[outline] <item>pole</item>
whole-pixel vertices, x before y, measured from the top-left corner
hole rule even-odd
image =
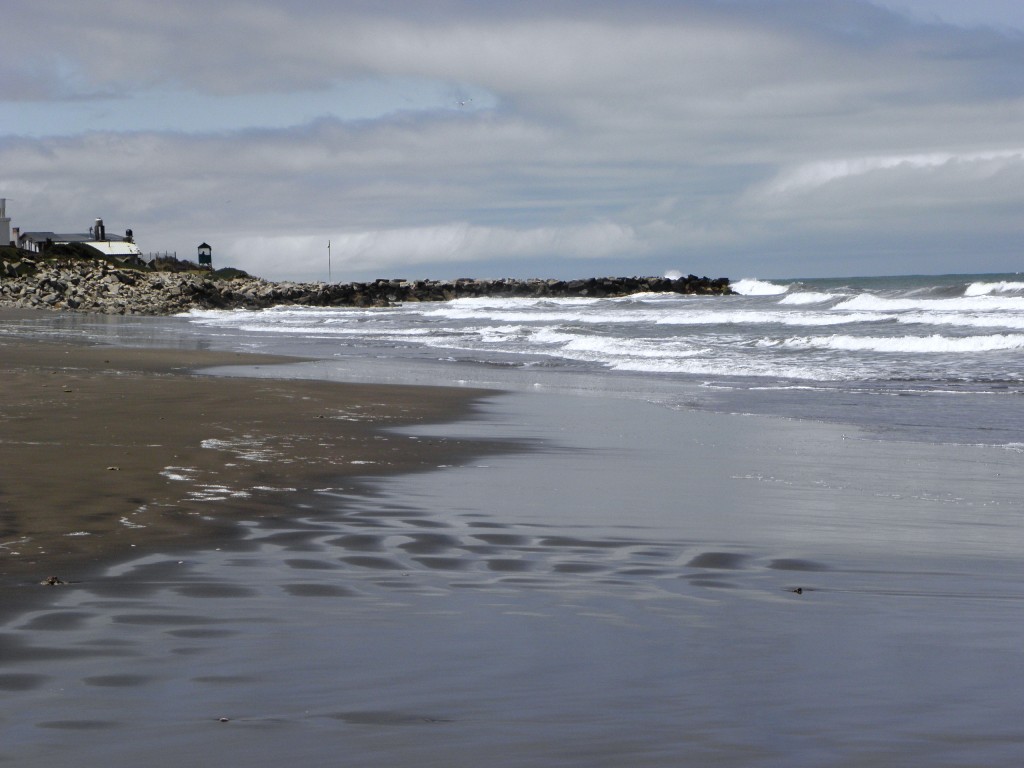
[[[332,278],[331,263],[331,244],[329,239],[327,247],[328,253],[329,280],[329,284],[333,282]]]

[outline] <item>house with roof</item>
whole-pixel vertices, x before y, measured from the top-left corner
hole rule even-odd
[[[97,218],[87,232],[61,233],[50,231],[29,231],[21,232],[17,227],[13,231],[15,244],[21,249],[37,253],[45,252],[50,246],[65,244],[82,244],[90,247],[102,254],[122,261],[142,258],[142,253],[134,240],[132,230],[128,229],[124,235],[107,233],[102,219]]]

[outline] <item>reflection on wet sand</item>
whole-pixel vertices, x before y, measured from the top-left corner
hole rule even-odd
[[[1017,490],[990,482],[1007,467],[976,466],[977,484],[964,483],[959,450],[855,443],[826,428],[696,416],[665,438],[647,424],[641,441],[664,452],[617,444],[615,453],[547,450],[541,467],[530,455],[508,455],[479,466],[382,479],[362,492],[326,490],[302,499],[303,508],[247,521],[244,535],[205,552],[150,555],[73,584],[36,589],[42,598],[0,631],[0,722],[5,730],[0,759],[16,764],[175,765],[211,755],[229,763],[387,766],[637,765],[814,766],[825,764],[1017,764],[1024,685],[1017,678],[1018,605],[1024,600],[1013,531],[1004,516]],[[919,480],[886,468],[909,452],[933,469],[936,491],[954,483],[965,502],[954,510],[905,491]],[[810,460],[840,445],[850,476],[829,486],[806,481]],[[602,410],[603,423],[576,417],[570,440],[591,447],[604,437],[615,411]],[[684,450],[687,470],[700,479],[682,495],[670,469]],[[969,550],[962,536],[966,514],[980,522]],[[611,476],[624,473],[643,482],[622,489]],[[551,412],[543,412],[538,434],[552,435]],[[766,485],[753,478],[767,475],[787,481]],[[773,448],[799,445],[793,456]]]

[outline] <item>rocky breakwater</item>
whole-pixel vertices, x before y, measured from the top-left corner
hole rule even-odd
[[[692,275],[676,279],[659,277],[595,278],[568,281],[529,279],[431,281],[383,280],[339,284],[272,282],[249,276],[228,276],[209,271],[167,272],[120,267],[104,261],[78,260],[35,260],[27,257],[0,263],[0,306],[68,310],[114,314],[167,315],[194,309],[257,309],[280,305],[381,307],[406,302],[440,301],[472,297],[502,297],[545,298],[580,297],[603,298],[650,292],[709,295],[731,294],[728,278],[711,279]]]

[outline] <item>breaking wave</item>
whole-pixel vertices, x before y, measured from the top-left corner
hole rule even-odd
[[[1024,294],[1024,282],[1012,281],[1000,281],[996,282],[979,282],[971,283],[965,290],[965,296],[974,296],[989,295],[995,293],[1020,293]]]
[[[845,351],[916,354],[945,353],[975,353],[1024,349],[1024,335],[1018,334],[1005,335],[998,334],[987,336],[949,337],[939,335],[920,337],[909,336],[899,337],[877,337],[838,335],[791,338],[780,341],[764,340],[758,343],[763,346],[781,346],[793,349],[828,349]]]
[[[1024,382],[1024,282],[1011,275],[991,278],[869,278],[778,283],[751,278],[733,284],[738,296],[712,297],[644,293],[618,298],[477,298],[438,303],[425,302],[369,309],[281,307],[258,311],[198,311],[187,314],[189,324],[279,339],[286,354],[298,344],[320,344],[317,353],[328,357],[368,349],[382,357],[400,349],[431,359],[550,370],[609,370],[699,377],[712,381],[727,377],[755,377],[760,385],[791,382],[920,381],[941,389],[944,382]]]
[[[745,278],[736,282],[731,285],[733,291],[741,295],[748,296],[766,296],[785,294],[789,289],[789,285],[780,285],[766,281],[752,278]]]

